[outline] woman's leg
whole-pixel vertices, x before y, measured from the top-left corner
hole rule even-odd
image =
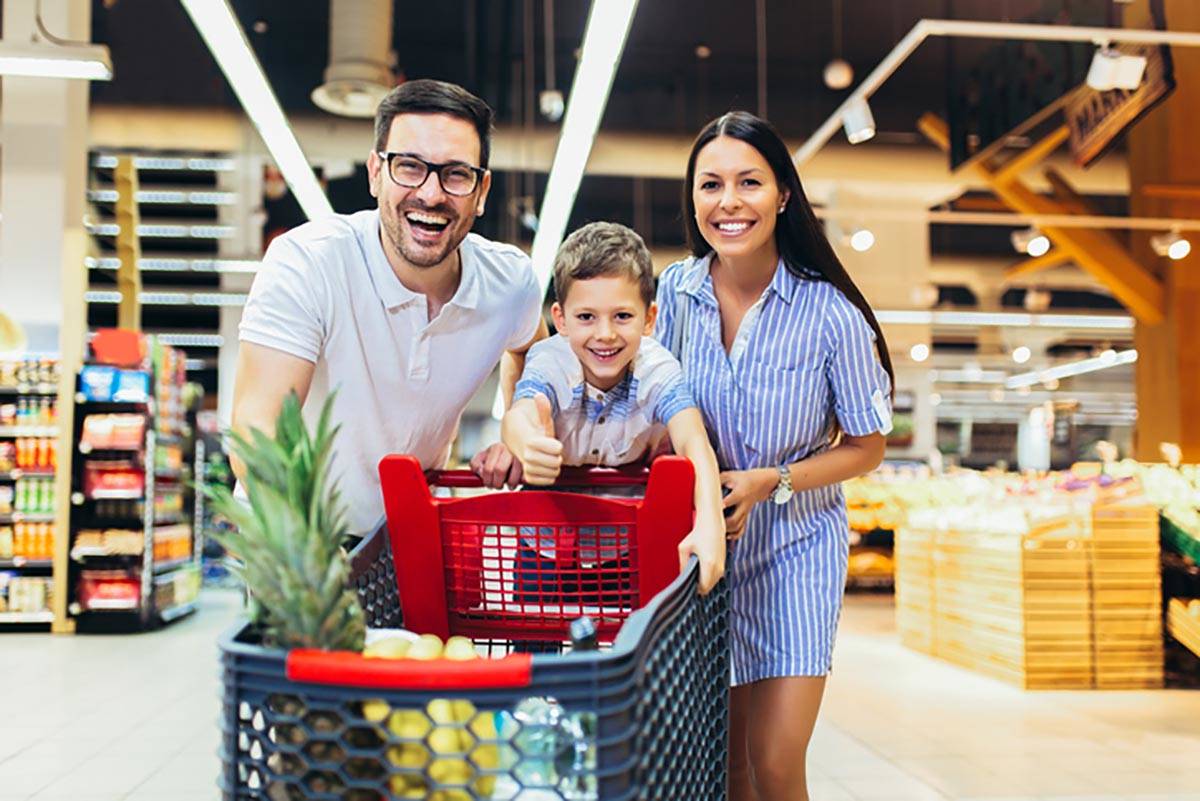
[[[729,801],[758,801],[758,797],[753,788],[750,775],[748,744],[748,729],[747,724],[751,709],[753,685],[743,685],[730,689],[729,761],[728,781],[729,785]]]
[[[825,677],[787,677],[760,681],[753,684],[749,718],[746,722],[752,782],[759,801],[808,801],[806,778],[806,752],[816,721],[825,684]]]

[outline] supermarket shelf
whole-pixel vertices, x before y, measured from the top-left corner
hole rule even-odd
[[[53,513],[28,513],[16,512],[10,515],[0,515],[0,524],[5,524],[27,522],[27,523],[46,522],[54,522],[56,518]]]
[[[137,600],[98,599],[89,602],[88,606],[82,609],[83,612],[137,612],[140,608],[140,604]]]
[[[23,438],[27,437],[38,438],[54,437],[58,435],[58,428],[55,426],[6,426],[0,428],[0,438]]]
[[[53,565],[53,560],[39,560],[27,559],[23,557],[16,557],[9,559],[0,559],[0,569],[51,569]]]
[[[57,387],[49,384],[38,384],[34,385],[26,384],[25,385],[9,386],[0,386],[0,395],[21,396],[57,396]]]
[[[0,624],[43,623],[52,623],[54,619],[54,615],[52,611],[42,611],[38,612],[0,612]]]
[[[26,469],[18,468],[18,469],[7,471],[0,471],[0,481],[13,481],[24,478],[54,478],[56,474],[54,470],[50,469]]]
[[[190,601],[167,608],[159,613],[159,617],[164,623],[172,621],[197,610],[197,601]]]
[[[189,565],[193,562],[192,556],[187,556],[161,562],[154,563],[154,572],[157,577],[182,567]]]
[[[84,455],[103,454],[115,454],[124,455],[141,453],[143,450],[143,445],[141,442],[125,447],[94,447],[88,443],[80,443],[78,447],[79,452]]]
[[[96,548],[86,548],[74,547],[70,553],[72,561],[99,560],[120,560],[124,561],[133,560],[142,561],[142,552],[132,553],[125,553],[113,552]]]
[[[191,516],[186,514],[182,514],[168,517],[156,518],[154,522],[155,527],[184,524],[192,522]]]
[[[144,497],[144,491],[126,490],[107,490],[102,489],[95,490],[89,495],[84,495],[84,500],[92,501],[105,500],[142,500]]]
[[[181,480],[184,476],[184,471],[180,469],[173,470],[155,470],[155,478],[167,481],[176,481]]]
[[[156,439],[159,444],[165,444],[170,445],[179,444],[183,444],[185,437],[181,434],[177,434],[162,432],[156,432]]]

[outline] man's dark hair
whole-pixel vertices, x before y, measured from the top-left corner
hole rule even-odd
[[[445,114],[465,120],[474,126],[480,141],[480,167],[488,168],[490,153],[490,141],[493,123],[493,111],[487,103],[456,84],[430,79],[407,81],[393,89],[378,106],[375,123],[375,151],[383,151],[386,147],[393,119],[399,114]]]
[[[577,281],[610,276],[624,277],[638,285],[641,297],[648,308],[655,298],[655,281],[651,256],[643,240],[636,232],[621,224],[608,222],[593,222],[575,231],[565,240],[557,253],[553,267],[554,288],[558,303],[564,303],[571,284]]]

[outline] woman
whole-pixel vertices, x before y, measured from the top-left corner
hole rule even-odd
[[[868,472],[881,462],[890,426],[891,362],[875,316],[832,250],[804,194],[786,146],[770,124],[745,112],[732,112],[710,123],[697,137],[688,162],[684,198],[687,238],[693,257],[668,267],[659,282],[657,337],[675,348],[714,442],[723,469],[730,548],[727,566],[731,595],[730,797],[736,801],[806,800],[805,756],[820,705],[842,602],[848,555],[848,524],[840,482]]]

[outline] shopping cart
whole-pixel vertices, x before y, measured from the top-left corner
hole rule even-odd
[[[691,525],[692,466],[681,458],[662,458],[648,471],[564,472],[564,480],[591,487],[645,484],[645,498],[608,498],[557,491],[487,493],[472,497],[435,498],[415,459],[390,456],[380,465],[389,525],[364,541],[351,556],[359,597],[372,626],[397,624],[402,606],[405,627],[423,633],[469,636],[493,655],[489,659],[428,661],[368,659],[349,653],[265,649],[245,625],[228,632],[222,641],[225,686],[221,786],[224,799],[365,801],[369,799],[428,798],[434,801],[675,799],[689,801],[725,798],[728,680],[727,601],[724,583],[702,598],[696,591],[699,569],[695,560],[679,575],[675,546]],[[602,649],[571,648],[568,624],[582,615],[595,621]],[[480,486],[470,473],[431,473],[432,483],[457,487]],[[530,641],[564,653],[514,653]]]

